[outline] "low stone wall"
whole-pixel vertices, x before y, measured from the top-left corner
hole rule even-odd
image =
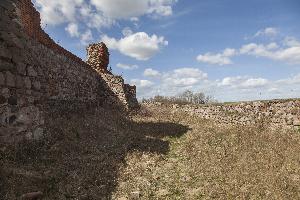
[[[252,125],[260,123],[267,123],[271,126],[298,127],[300,128],[300,102],[299,98],[294,100],[279,100],[261,101],[245,102],[229,104],[209,105],[202,105],[198,106],[194,105],[188,105],[180,106],[175,104],[171,105],[174,110],[181,110],[189,114],[198,116],[205,119],[210,119],[215,121],[218,123],[248,125]]]
[[[1,0],[0,3],[0,142],[15,142],[24,138],[40,138],[44,131],[46,118],[45,117],[48,111],[57,107],[61,109],[69,107],[72,111],[82,107],[94,108],[98,106],[106,106],[127,108],[131,107],[129,102],[126,98],[124,80],[120,77],[108,73],[100,74],[94,70],[91,66],[84,62],[59,51],[55,48],[51,48],[43,43],[40,39],[34,37],[35,33],[29,36],[22,23],[19,6],[26,0]],[[25,4],[29,7],[33,4]]]

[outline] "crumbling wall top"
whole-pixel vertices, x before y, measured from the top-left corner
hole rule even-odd
[[[98,72],[107,72],[107,70],[109,62],[109,55],[110,55],[107,47],[104,42],[99,42],[101,43],[91,44],[87,47],[87,63]]]

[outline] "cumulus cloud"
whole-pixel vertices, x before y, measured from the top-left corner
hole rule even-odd
[[[92,31],[88,29],[87,31],[82,34],[80,39],[82,44],[85,45],[86,45],[93,40],[93,38]]]
[[[260,30],[253,36],[255,37],[264,36],[269,37],[273,37],[277,35],[278,35],[279,32],[277,28],[271,27],[267,27],[267,28]]]
[[[212,80],[208,79],[208,74],[197,68],[178,68],[173,70],[162,72],[164,71],[157,72],[161,75],[156,78],[154,82],[146,80],[135,79],[130,82],[137,85],[137,94],[139,98],[146,97],[152,97],[156,95],[172,96],[180,93],[188,89],[197,92],[201,91],[208,95],[211,95],[220,101],[231,101],[254,100],[263,99],[286,98],[294,98],[299,97],[300,91],[300,74],[296,74],[290,77],[278,80],[272,80],[262,77],[255,77],[246,75],[242,76],[233,76],[225,77],[220,80]]]
[[[284,45],[290,47],[295,47],[295,46],[299,47],[300,45],[300,41],[299,41],[294,37],[292,37],[288,36],[287,38],[286,36],[283,42]]]
[[[52,25],[60,24],[67,21],[70,22],[74,22],[74,18],[76,11],[76,7],[84,2],[78,0],[72,1],[74,0],[61,0],[63,1],[55,0],[51,1],[45,0],[35,0],[34,2],[37,6],[40,11],[42,20],[43,24],[44,23]]]
[[[156,78],[161,76],[160,72],[151,68],[147,68],[146,70],[145,68],[144,75],[144,76],[148,77],[152,77]]]
[[[112,49],[117,50],[121,53],[127,56],[132,57],[138,60],[147,60],[149,59],[157,53],[158,53],[163,46],[167,46],[169,42],[165,40],[164,37],[160,37],[154,34],[151,36],[144,32],[138,32],[136,33],[125,36],[122,38],[118,40],[105,35],[102,36],[102,41],[105,42],[108,47],[108,48]]]
[[[140,88],[148,88],[154,85],[154,83],[148,80],[133,79],[131,80],[131,84],[135,85]]]
[[[133,34],[133,32],[129,27],[125,27],[122,31],[123,36],[126,36],[124,37],[129,36]]]
[[[232,62],[230,58],[235,55],[236,55],[236,51],[235,49],[227,48],[221,53],[214,54],[209,52],[203,55],[201,55],[201,54],[197,56],[197,60],[200,62],[208,63],[210,64],[225,65],[232,64]]]
[[[267,79],[261,78],[250,78],[247,76],[239,76],[235,77],[225,77],[219,84],[218,82],[218,86],[228,86],[234,88],[245,88],[243,89],[252,88],[256,88],[263,87],[267,85],[269,81]]]
[[[186,87],[195,85],[204,80],[207,79],[208,75],[200,70],[196,68],[179,68],[169,72],[163,73],[162,78],[162,82],[168,87]]]
[[[288,78],[285,79],[281,79],[277,81],[275,82],[279,84],[284,84],[288,85],[293,84],[300,84],[300,73],[298,74],[297,74]]]
[[[104,14],[105,15],[111,18],[118,19],[129,19],[143,15],[148,14],[153,14],[163,16],[167,16],[172,14],[172,5],[177,1],[175,0],[91,0],[92,5],[94,5],[98,10],[103,12]]]
[[[240,52],[242,54],[253,55],[259,57],[265,57],[274,60],[286,62],[290,64],[300,64],[300,46],[291,46],[284,48],[286,47],[280,47],[275,43],[271,43],[267,45],[262,44],[250,43],[251,44],[244,45],[241,47]],[[293,43],[288,43],[291,44]]]
[[[232,64],[231,57],[239,55],[249,55],[257,57],[262,57],[291,64],[300,64],[300,42],[296,38],[292,37],[287,37],[279,43],[273,42],[267,44],[251,43],[243,45],[238,49],[234,49],[228,48],[222,52],[217,54],[207,53],[203,55],[199,55],[197,58],[198,61],[207,63],[212,64],[221,65],[225,65]]]
[[[90,1],[82,0],[33,0],[34,5],[36,6],[40,13],[43,26],[49,25],[54,26],[62,24],[67,24],[65,30],[71,37],[82,38],[81,43],[85,43],[83,39],[87,37],[88,30],[101,32],[103,28],[109,28],[114,25],[117,24],[119,19],[131,21],[136,26],[138,26],[139,17],[146,15],[147,16],[154,16],[158,17],[172,15],[172,7],[176,2],[178,0],[88,0]],[[139,59],[148,59],[143,57],[142,57]],[[82,30],[82,34],[78,31]]]
[[[80,35],[78,28],[78,25],[74,23],[69,23],[67,27],[65,29],[69,34],[71,37],[79,37]]]
[[[208,75],[197,68],[190,68],[186,67],[184,68],[178,68],[170,71],[162,72],[149,68],[144,71],[144,75],[147,77],[154,77],[155,82],[145,80],[135,79],[131,80],[131,83],[137,85],[138,93],[137,93],[139,97],[150,97],[158,94],[170,96],[168,95],[174,95],[187,89],[191,89],[192,88],[197,87],[207,80]]]
[[[131,79],[130,82],[131,85],[135,85],[137,88],[137,94],[138,98],[142,98],[147,97],[147,98],[152,97],[156,94],[157,94],[156,87],[158,86],[157,83],[155,83],[151,81],[144,79]]]
[[[136,65],[130,65],[119,63],[116,65],[119,69],[120,68],[126,70],[131,70],[138,69],[138,66]]]
[[[93,0],[89,1],[81,0],[34,0],[34,3],[38,8],[41,14],[42,21],[47,24],[54,25],[60,24],[65,22],[69,22],[67,23],[82,21],[87,24],[91,25],[95,23],[99,26],[103,26],[110,25],[116,19],[136,19],[143,15],[152,15],[167,16],[172,14],[172,7],[176,0]]]

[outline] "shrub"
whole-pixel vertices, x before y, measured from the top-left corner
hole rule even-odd
[[[143,99],[142,102],[156,102],[178,104],[199,104],[216,103],[216,100],[211,96],[206,95],[202,92],[197,92],[195,93],[189,90],[184,91],[184,92],[174,96],[165,96],[157,95],[151,98],[147,99]]]

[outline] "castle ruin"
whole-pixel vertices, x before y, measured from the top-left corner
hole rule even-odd
[[[15,142],[21,139],[26,138],[37,139],[45,133],[45,126],[48,120],[47,115],[48,111],[59,110],[67,110],[69,113],[83,111],[89,108],[95,109],[98,106],[118,109],[123,111],[135,109],[139,106],[136,97],[136,87],[124,83],[124,79],[120,76],[117,76],[108,71],[109,57],[108,49],[104,43],[94,44],[90,45],[87,49],[88,57],[87,62],[85,62],[53,41],[48,34],[43,31],[40,25],[41,20],[39,12],[35,8],[30,0],[0,0],[0,134],[0,142]]]

